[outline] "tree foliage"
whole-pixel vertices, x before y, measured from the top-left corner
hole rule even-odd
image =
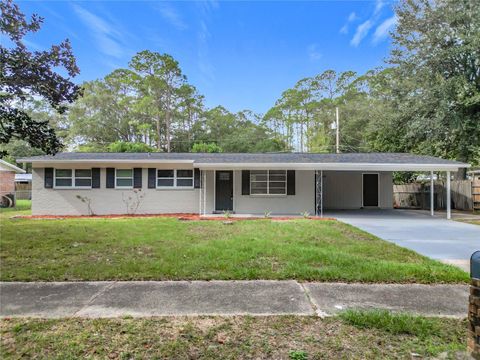
[[[40,29],[43,19],[34,14],[28,21],[17,5],[10,0],[0,1],[0,32],[9,39],[11,46],[5,46],[3,42],[0,49],[0,143],[7,144],[13,139],[23,139],[33,147],[39,148],[47,153],[55,153],[61,149],[62,145],[48,121],[34,121],[27,112],[23,111],[19,105],[30,96],[35,96],[45,99],[53,109],[60,113],[66,111],[66,104],[74,101],[79,94],[79,88],[67,78],[56,72],[56,68],[63,67],[71,78],[79,73],[72,51],[70,42],[66,40],[57,45],[53,45],[50,50],[30,52],[24,44],[23,37],[28,33],[35,32]]]
[[[177,62],[170,55],[143,51],[134,56],[128,69],[117,69],[103,79],[85,83],[83,87],[83,95],[69,110],[69,141],[83,151],[108,151],[109,144],[118,142],[127,143],[144,143],[150,148],[154,147],[160,151],[172,151],[181,152],[198,151],[203,148],[207,152],[216,151],[245,152],[286,150],[286,146],[282,139],[275,137],[273,132],[261,123],[261,117],[249,111],[245,111],[235,114],[220,106],[212,109],[205,109],[202,96],[188,83]]]

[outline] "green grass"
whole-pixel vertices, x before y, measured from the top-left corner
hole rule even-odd
[[[421,283],[451,283],[468,281],[468,275],[457,268],[428,259],[414,252],[384,241],[348,225],[335,221],[317,221],[301,219],[293,221],[253,220],[235,221],[233,225],[225,225],[220,221],[181,221],[171,218],[80,219],[42,220],[10,218],[15,212],[0,213],[0,279],[4,281],[120,280],[243,279],[290,279],[322,281]]]
[[[453,359],[457,352],[466,352],[465,320],[453,319],[432,319],[418,318],[412,323],[425,322],[440,330],[419,337],[414,330],[407,333],[393,333],[381,327],[358,327],[338,318],[325,318],[298,316],[276,316],[270,317],[178,317],[139,319],[128,318],[118,319],[84,319],[78,318],[56,319],[5,319],[0,322],[0,359],[35,358],[40,359],[47,358],[70,359],[84,358],[113,359],[133,359],[150,358],[173,359],[254,359],[258,358],[285,359],[409,359],[414,352],[422,356],[436,356],[441,354]]]
[[[440,324],[436,319],[420,317],[407,313],[393,313],[386,310],[348,310],[338,315],[341,319],[350,324],[360,328],[373,329],[380,329],[395,334],[408,334],[416,336],[420,338],[424,338],[441,330]]]
[[[6,213],[10,213],[14,212],[16,214],[21,215],[25,215],[29,213],[28,210],[32,209],[31,208],[31,200],[17,200],[16,202],[16,206],[12,208],[0,208],[0,214]]]

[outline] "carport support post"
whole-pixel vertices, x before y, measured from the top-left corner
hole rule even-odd
[[[451,175],[450,171],[448,171],[446,172],[447,178],[447,186],[446,193],[447,191],[446,198],[446,203],[447,215],[447,219],[451,219],[451,178],[450,180]]]
[[[200,180],[199,197],[199,211],[198,213],[201,217],[202,213],[202,195],[203,185],[202,174],[202,170],[199,170],[200,174]]]
[[[432,170],[430,173],[431,180],[430,187],[430,204],[431,216],[434,216],[434,174]]]

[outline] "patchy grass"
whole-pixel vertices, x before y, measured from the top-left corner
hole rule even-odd
[[[411,334],[395,334],[382,328],[372,327],[356,327],[337,318],[320,319],[316,317],[290,316],[271,317],[188,317],[137,319],[130,318],[116,319],[85,319],[75,318],[48,320],[36,319],[9,319],[0,321],[1,346],[0,355],[1,359],[32,358],[60,358],[64,359],[83,358],[134,359],[140,358],[197,359],[244,359],[261,358],[284,359],[335,359],[339,358],[360,359],[380,358],[385,359],[410,358],[413,352],[422,356],[434,356],[445,352],[452,357],[457,352],[466,350],[465,330],[466,320],[450,319],[423,319],[441,330],[422,336]]]
[[[480,225],[480,218],[479,220],[467,219],[460,219],[462,220],[457,220],[459,221],[472,224],[479,225]]]
[[[0,279],[4,281],[129,280],[290,279],[320,281],[423,283],[451,283],[468,281],[468,275],[455,267],[432,260],[361,231],[351,226],[335,221],[317,221],[301,219],[292,221],[253,220],[237,221],[227,226],[220,221],[180,221],[174,218],[67,219],[53,220],[16,219],[11,217],[14,212],[0,214]]]

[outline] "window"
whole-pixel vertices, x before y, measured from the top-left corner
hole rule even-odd
[[[115,187],[118,188],[133,188],[133,170],[131,169],[116,169]]]
[[[167,188],[171,187],[182,188],[193,188],[193,170],[187,170],[180,169],[178,170],[157,170],[157,188]]]
[[[250,194],[255,195],[286,195],[286,170],[252,170],[250,173]]]
[[[91,188],[92,184],[92,173],[91,169],[55,169],[55,188]]]

